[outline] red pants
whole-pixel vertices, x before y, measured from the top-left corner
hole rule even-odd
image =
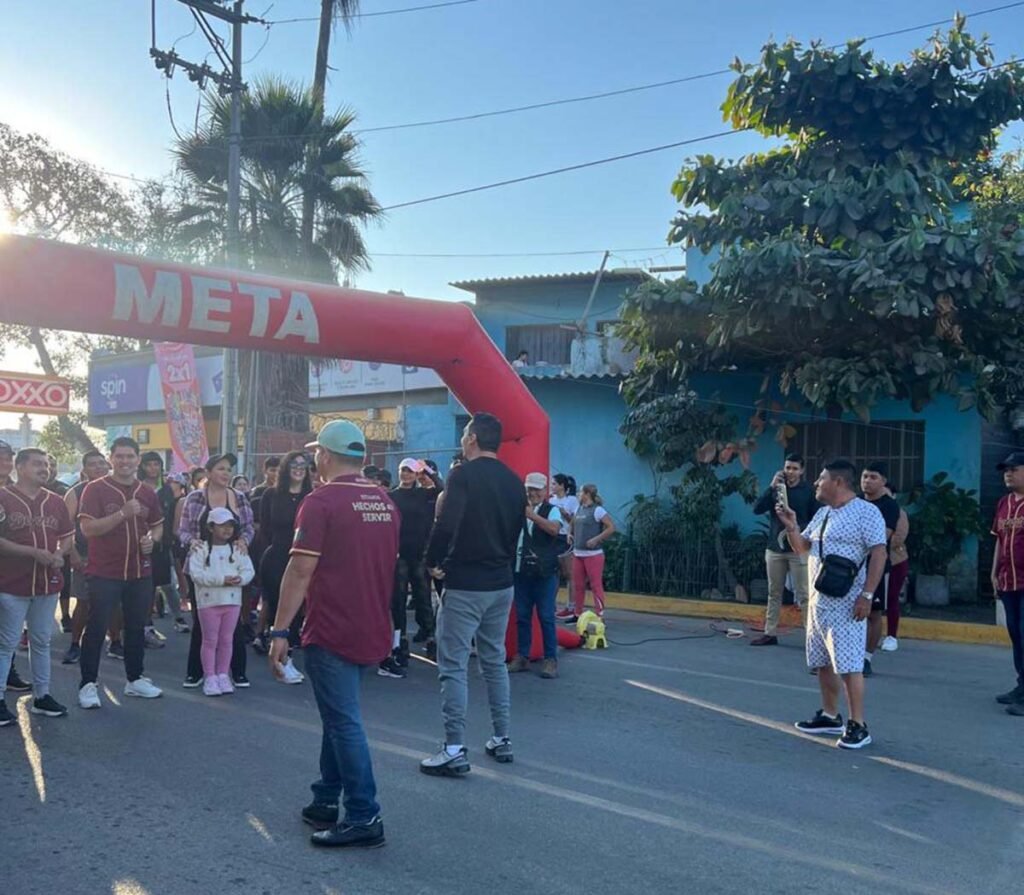
[[[603,615],[604,605],[603,572],[605,561],[605,556],[603,552],[597,555],[585,557],[573,555],[572,587],[574,602],[574,611],[578,617],[584,610],[586,585],[588,581],[593,594],[595,610],[599,615]]]
[[[892,637],[897,638],[900,618],[900,605],[899,596],[909,572],[909,561],[905,561],[890,568],[888,583],[886,613],[887,619],[887,634]]]

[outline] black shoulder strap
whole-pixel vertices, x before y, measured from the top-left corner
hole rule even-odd
[[[819,537],[818,545],[819,559],[823,560],[824,558],[823,548],[824,538],[831,512],[827,512],[822,524]]]

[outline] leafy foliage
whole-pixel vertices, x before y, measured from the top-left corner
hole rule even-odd
[[[908,495],[907,508],[910,524],[907,547],[912,565],[920,573],[930,575],[945,575],[952,560],[960,554],[965,538],[982,535],[986,530],[981,518],[980,505],[975,491],[956,487],[943,471]]]
[[[917,411],[940,393],[956,395],[962,410],[975,406],[989,418],[1020,400],[1024,378],[1022,293],[1024,241],[1019,215],[982,214],[969,221],[963,203],[968,183],[992,155],[998,128],[1024,114],[1024,65],[993,66],[990,44],[969,35],[959,16],[946,36],[937,35],[907,62],[885,63],[855,40],[839,50],[793,42],[767,44],[757,65],[733,64],[737,74],[722,108],[727,122],[781,141],[781,145],[730,163],[702,155],[686,164],[671,189],[683,207],[672,224],[669,240],[717,256],[710,281],[700,286],[686,279],[643,286],[629,298],[621,331],[641,356],[625,393],[636,408],[672,392],[686,393],[693,371],[753,370],[764,374],[764,394],[798,397],[833,416],[845,411],[869,419],[871,407],[884,398],[908,400]]]

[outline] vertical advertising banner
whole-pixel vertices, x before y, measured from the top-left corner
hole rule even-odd
[[[209,456],[195,357],[191,346],[179,343],[154,343],[154,347],[172,446],[172,472],[183,472],[195,467],[204,465]]]

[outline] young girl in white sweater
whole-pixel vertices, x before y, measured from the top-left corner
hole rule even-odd
[[[242,587],[253,580],[255,573],[250,557],[234,548],[239,532],[238,520],[228,507],[218,507],[209,511],[202,525],[204,540],[195,546],[189,556],[188,572],[195,584],[195,598],[202,631],[201,661],[204,676],[203,691],[206,696],[216,696],[235,692],[229,673],[234,629],[238,622],[242,598]]]

